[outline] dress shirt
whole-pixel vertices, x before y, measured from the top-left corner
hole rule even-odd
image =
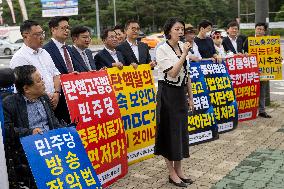
[[[26,65],[31,65],[35,66],[41,75],[43,79],[45,86],[45,91],[48,93],[52,93],[55,91],[53,77],[59,75],[60,75],[60,73],[56,67],[51,57],[48,52],[44,49],[40,48],[36,51],[32,49],[24,44],[23,44],[21,48],[15,53],[10,62],[10,68],[14,69],[16,67]]]
[[[128,39],[126,41],[128,42],[137,60],[139,63],[139,54],[137,41],[134,41],[136,42],[132,44]]]
[[[238,53],[237,44],[237,37],[234,39],[228,36],[236,52],[237,53]]]
[[[226,57],[226,53],[224,49],[223,45],[219,45],[221,46],[219,47],[214,44],[215,50],[216,48],[217,55],[221,56],[221,58],[225,58]]]
[[[89,70],[92,70],[88,57],[86,54],[85,50],[83,50],[79,48],[75,45],[73,45],[79,53],[84,61],[86,66],[87,66]]]
[[[55,44],[59,50],[60,53],[66,65],[66,61],[64,57],[64,51],[63,47],[65,44],[66,43],[62,43],[53,38],[50,39],[55,43]],[[68,51],[67,49],[67,53],[71,62],[71,64],[73,68],[73,71],[74,69],[71,57],[69,52]]]
[[[34,101],[32,101],[28,100],[23,94],[23,96],[26,102],[27,108],[28,118],[29,124],[29,128],[32,129],[39,128],[43,131],[48,131],[49,129],[47,115],[43,105],[41,101],[38,99]]]
[[[106,47],[105,48],[109,53],[115,61],[115,62],[119,62],[115,48],[113,51],[109,49]]]

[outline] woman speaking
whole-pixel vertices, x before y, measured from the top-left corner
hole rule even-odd
[[[167,39],[167,41],[162,45],[158,47],[156,54],[156,58],[158,66],[158,77],[157,108],[157,125],[155,147],[155,155],[162,155],[165,159],[166,164],[169,171],[169,182],[180,187],[185,187],[193,182],[193,181],[185,176],[182,170],[181,159],[189,157],[189,151],[188,120],[188,110],[193,110],[193,101],[190,80],[188,76],[188,67],[186,57],[191,46],[188,42],[184,43],[180,42],[180,37],[184,35],[184,29],[185,25],[183,21],[177,18],[171,18],[164,24],[164,33]],[[189,99],[187,99],[186,93],[187,91]]]

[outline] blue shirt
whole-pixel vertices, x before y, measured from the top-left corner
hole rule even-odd
[[[43,132],[49,130],[48,121],[47,115],[43,105],[41,101],[38,99],[34,101],[32,101],[28,100],[24,95],[25,102],[26,101],[28,117],[29,124],[29,128],[31,129],[40,128]]]

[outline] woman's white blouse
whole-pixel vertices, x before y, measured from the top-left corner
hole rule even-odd
[[[164,81],[168,84],[177,86],[181,86],[186,84],[188,79],[188,64],[185,63],[178,74],[175,78],[170,77],[167,73],[173,66],[175,64],[179,61],[179,57],[178,57],[170,46],[165,41],[165,43],[158,47],[157,51],[156,52],[156,59],[158,67],[158,80],[160,80]],[[179,41],[179,45],[182,51],[183,48],[183,43]]]

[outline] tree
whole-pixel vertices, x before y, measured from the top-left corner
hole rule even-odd
[[[280,12],[276,14],[275,19],[275,21],[284,21],[284,4],[283,4],[280,9],[279,12],[280,10]]]

